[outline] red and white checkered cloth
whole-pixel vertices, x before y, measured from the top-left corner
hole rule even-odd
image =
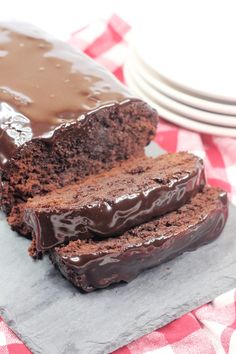
[[[115,354],[211,354],[236,353],[236,290],[234,289],[218,297],[214,301],[195,310],[174,321],[168,325],[145,336],[114,352]],[[161,119],[155,141],[166,150],[172,152],[179,150],[187,150],[204,157],[209,184],[220,186],[229,192],[230,200],[236,205],[236,139],[217,137],[205,134],[200,134],[180,128]],[[111,71],[123,82],[123,75],[122,67],[127,49],[127,38],[130,28],[122,19],[115,15],[107,21],[98,21],[72,34],[70,41],[72,45],[81,49]],[[27,354],[31,352],[24,346],[0,318],[0,354]]]

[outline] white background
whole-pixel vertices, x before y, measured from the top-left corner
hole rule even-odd
[[[45,30],[63,39],[67,39],[72,32],[95,19],[102,18],[108,18],[112,13],[116,13],[123,17],[126,21],[131,22],[136,18],[138,20],[140,11],[138,9],[143,2],[142,0],[137,6],[138,1],[132,0],[122,0],[118,1],[112,0],[82,0],[30,0],[0,0],[0,20],[18,20],[30,22],[41,27]]]
[[[30,22],[63,39],[67,39],[72,32],[78,29],[82,26],[98,18],[108,18],[113,12],[119,15],[125,20],[132,25],[137,25],[142,29],[151,24],[153,28],[161,24],[161,36],[165,36],[165,33],[171,31],[175,33],[176,26],[182,26],[183,19],[191,27],[191,15],[196,12],[195,20],[201,30],[201,21],[204,16],[209,19],[209,29],[211,25],[212,16],[219,16],[219,27],[223,30],[228,21],[223,12],[227,12],[236,19],[236,0],[0,0],[0,21],[5,20],[18,20]],[[186,28],[186,36],[188,33],[188,28]],[[160,35],[160,33],[155,34]]]

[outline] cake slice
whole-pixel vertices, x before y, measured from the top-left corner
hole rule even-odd
[[[74,49],[68,44],[55,39],[32,25],[19,23],[0,23],[1,66],[0,85],[0,205],[8,216],[8,221],[13,229],[25,235],[30,235],[30,231],[23,222],[22,217],[24,204],[30,196],[42,195],[92,174],[96,174],[109,169],[120,162],[135,156],[144,155],[144,148],[154,136],[157,124],[157,112],[146,103],[132,95],[111,73],[84,54]]]
[[[82,240],[72,241],[66,246],[57,247],[49,253],[52,261],[60,270],[63,275],[76,286],[87,292],[91,291],[98,288],[104,288],[113,283],[117,283],[123,281],[128,282],[135,278],[139,273],[146,269],[156,266],[177,256],[184,252],[194,250],[198,247],[214,240],[221,232],[225,224],[228,213],[227,193],[215,188],[206,188],[203,192],[199,192],[191,201],[177,210],[127,231],[121,236],[100,241],[88,240]]]
[[[45,251],[61,243],[67,243],[71,240],[95,238],[100,239],[117,236],[134,226],[141,224],[167,212],[177,209],[203,188],[205,181],[203,162],[199,157],[185,152],[170,154],[165,154],[155,159],[151,158],[141,158],[124,163],[119,167],[113,169],[107,173],[88,178],[83,182],[56,190],[44,196],[36,197],[28,201],[25,207],[25,222],[33,229],[34,247],[29,248],[32,256]]]

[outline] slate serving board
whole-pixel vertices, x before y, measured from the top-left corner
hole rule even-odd
[[[0,214],[0,315],[32,352],[36,354],[103,354],[108,353],[155,329],[164,325],[197,307],[211,300],[220,294],[236,286],[236,239],[235,235],[236,207],[231,206],[229,219],[226,228],[218,240],[193,252],[185,254],[167,263],[156,268],[145,272],[128,285],[120,285],[88,294],[82,294],[61,276],[46,257],[42,261],[34,262],[26,255],[29,241],[19,236],[10,230],[3,214]]]

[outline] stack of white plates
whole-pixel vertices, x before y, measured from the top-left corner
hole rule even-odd
[[[158,110],[160,116],[174,123],[191,130],[223,136],[236,137],[236,49],[234,37],[236,32],[236,22],[233,17],[228,16],[224,23],[220,25],[217,16],[209,21],[209,17],[201,18],[199,27],[199,18],[195,19],[196,11],[191,18],[190,13],[188,25],[179,18],[175,21],[175,16],[171,19],[172,27],[163,29],[163,23],[155,24],[155,28],[147,25],[133,37],[132,47],[125,64],[124,71],[126,83],[134,92],[147,101]]]

